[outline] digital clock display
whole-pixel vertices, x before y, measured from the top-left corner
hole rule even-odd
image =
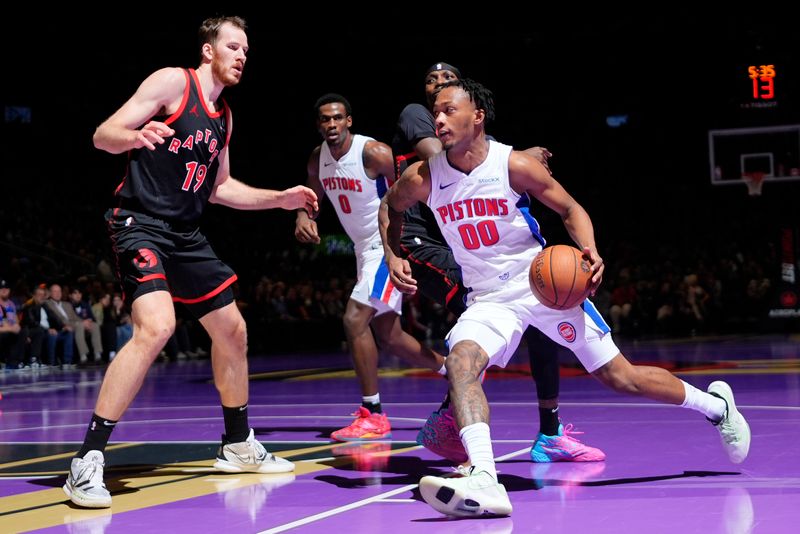
[[[775,91],[774,82],[776,74],[776,70],[774,64],[756,66],[752,65],[748,67],[749,76],[752,81],[752,95],[754,100],[772,100],[775,96]]]

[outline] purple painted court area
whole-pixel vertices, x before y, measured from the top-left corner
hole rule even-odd
[[[630,359],[665,366],[701,389],[717,378],[729,382],[753,432],[750,456],[742,465],[731,465],[721,447],[718,432],[697,413],[614,394],[580,371],[572,357],[562,357],[561,418],[585,433],[577,437],[607,452],[605,463],[532,464],[528,450],[538,427],[535,391],[522,350],[505,372],[491,372],[484,386],[492,408],[492,434],[501,482],[506,486],[515,511],[507,518],[456,520],[444,518],[421,500],[416,485],[422,475],[452,472],[452,465],[413,443],[420,426],[445,395],[445,380],[426,372],[400,372],[398,362],[385,357],[380,395],[393,426],[392,439],[382,443],[332,445],[326,435],[349,422],[360,397],[346,354],[251,358],[251,423],[263,444],[297,463],[297,473],[285,475],[219,474],[209,468],[223,424],[208,361],[155,364],[139,396],[115,432],[107,454],[106,479],[115,501],[110,511],[81,510],[70,505],[60,490],[71,454],[83,436],[102,377],[102,370],[42,373],[35,375],[0,374],[0,532],[38,531],[95,534],[125,532],[413,532],[502,533],[510,532],[673,533],[797,532],[800,516],[800,345],[795,337],[762,337],[621,345]]]

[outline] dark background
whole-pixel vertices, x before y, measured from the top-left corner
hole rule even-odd
[[[552,150],[555,175],[596,215],[611,200],[615,210],[628,209],[636,220],[667,216],[675,207],[664,201],[690,194],[714,202],[727,198],[728,188],[710,189],[707,137],[708,129],[799,123],[797,70],[800,41],[793,20],[779,13],[702,16],[687,11],[658,14],[599,12],[574,16],[522,13],[531,24],[505,23],[514,11],[492,21],[492,12],[476,12],[473,19],[458,25],[447,13],[411,23],[413,11],[400,11],[402,24],[393,16],[335,10],[281,19],[242,13],[248,20],[251,50],[242,84],[223,93],[234,109],[235,129],[231,147],[233,174],[251,184],[279,188],[303,181],[305,159],[318,138],[310,109],[317,96],[331,90],[348,96],[354,108],[354,130],[389,142],[398,111],[411,100],[421,101],[423,72],[433,61],[446,60],[495,91],[498,119],[490,128],[497,138],[520,147],[543,144]],[[12,129],[4,145],[5,161],[14,171],[32,175],[31,186],[67,184],[101,200],[112,191],[122,173],[124,159],[95,151],[90,144],[94,127],[122,104],[149,73],[163,66],[197,66],[196,27],[209,13],[165,14],[149,10],[109,20],[84,19],[82,14],[8,18],[8,46],[3,87],[4,104],[31,106],[34,124]],[[750,92],[747,65],[775,63],[778,107],[771,109],[741,109]],[[628,114],[629,124],[612,130],[604,122],[610,114]],[[772,186],[783,194],[796,191],[791,185]],[[372,24],[357,23],[355,16],[373,16]]]
[[[555,175],[593,217],[600,250],[610,265],[618,255],[666,262],[676,250],[713,256],[734,245],[755,254],[774,249],[780,228],[797,226],[797,202],[800,182],[766,183],[762,197],[748,198],[744,185],[715,187],[710,184],[708,129],[800,124],[798,82],[800,44],[795,17],[763,5],[744,13],[699,14],[688,8],[672,8],[669,12],[605,9],[582,13],[550,12],[534,7],[517,11],[498,5],[456,10],[457,4],[428,5],[428,17],[416,13],[425,6],[414,4],[402,8],[350,10],[337,6],[304,10],[283,18],[238,11],[247,19],[250,50],[242,84],[223,93],[233,109],[235,126],[231,146],[232,175],[252,185],[280,189],[304,182],[307,155],[320,140],[314,128],[313,101],[329,90],[345,95],[353,105],[354,131],[389,142],[398,113],[411,101],[422,102],[424,69],[436,61],[448,61],[495,91],[497,121],[488,128],[498,140],[520,147],[546,145],[554,154],[551,165]],[[102,216],[123,173],[126,159],[92,149],[93,129],[124,102],[147,75],[164,66],[195,67],[198,63],[197,26],[216,11],[163,12],[160,5],[148,5],[113,18],[100,11],[58,13],[12,12],[6,18],[6,49],[2,89],[2,104],[32,107],[32,124],[3,124],[3,227],[30,224],[30,235],[42,235],[42,227],[68,226],[77,220],[98,232],[85,239],[105,251]],[[294,247],[292,214],[281,212],[242,213],[212,205],[202,223],[220,256],[239,270],[250,269],[272,249]],[[776,106],[767,109],[747,108],[752,101],[748,65],[775,64]],[[559,220],[546,210],[536,214],[551,242],[568,241]],[[320,221],[323,232],[340,232],[333,210],[326,206]],[[605,122],[608,115],[628,115],[628,124],[612,130]],[[35,224],[18,216],[22,211],[39,213]]]

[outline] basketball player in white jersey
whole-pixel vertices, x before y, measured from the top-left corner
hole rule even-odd
[[[743,416],[737,411],[730,387],[721,380],[711,383],[706,394],[661,368],[632,365],[618,350],[603,319],[590,302],[568,310],[552,310],[541,305],[531,293],[528,281],[529,265],[544,243],[538,224],[529,212],[529,196],[533,196],[560,215],[570,235],[592,264],[594,291],[602,280],[603,263],[596,249],[592,223],[587,213],[538,161],[528,155],[485,138],[485,123],[495,115],[491,91],[469,79],[445,83],[435,100],[434,113],[438,134],[445,150],[430,159],[411,165],[383,199],[388,205],[390,246],[399,253],[399,237],[403,211],[418,201],[427,203],[462,269],[465,285],[471,288],[467,309],[447,336],[451,350],[446,360],[447,376],[460,434],[472,465],[469,476],[462,478],[423,477],[419,484],[423,498],[440,513],[457,516],[510,515],[512,507],[503,485],[498,483],[488,423],[490,411],[478,376],[489,365],[505,366],[513,354],[526,327],[531,324],[562,345],[572,350],[587,370],[615,391],[642,396],[700,411],[719,428],[728,457],[735,463],[743,462],[749,451],[750,430]]]
[[[343,321],[362,393],[362,406],[358,408],[354,423],[332,433],[331,437],[339,441],[359,441],[383,439],[391,436],[391,426],[381,407],[378,389],[378,349],[370,324],[381,347],[415,365],[444,373],[444,358],[425,347],[402,329],[400,322],[402,295],[391,283],[384,259],[382,242],[378,227],[378,213],[381,198],[388,188],[386,179],[394,175],[394,159],[388,145],[351,132],[352,120],[350,103],[338,94],[325,94],[316,103],[317,125],[324,142],[312,151],[307,168],[307,185],[321,197],[323,193],[329,198],[343,227],[355,246],[358,278],[347,305]],[[316,222],[304,209],[297,212],[295,235],[301,243],[320,243]]]

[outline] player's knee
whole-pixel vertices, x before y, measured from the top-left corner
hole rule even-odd
[[[477,377],[486,366],[488,362],[488,358],[483,354],[478,345],[473,342],[467,341],[463,341],[455,345],[448,355],[445,361],[445,366],[449,377],[468,375],[474,375]]]
[[[155,318],[147,320],[138,325],[134,330],[136,337],[147,344],[160,348],[165,345],[173,334],[175,329],[175,321],[174,317],[170,318]]]
[[[446,367],[448,377],[454,377],[465,372],[467,368],[467,359],[459,354],[452,351],[445,360],[445,369]]]
[[[229,338],[239,352],[246,354],[248,345],[247,338],[247,331],[246,324],[243,318],[239,318],[232,327]]]
[[[365,322],[361,314],[356,311],[352,311],[348,310],[343,317],[343,326],[346,332],[351,336],[358,335],[369,329],[368,321]]]

